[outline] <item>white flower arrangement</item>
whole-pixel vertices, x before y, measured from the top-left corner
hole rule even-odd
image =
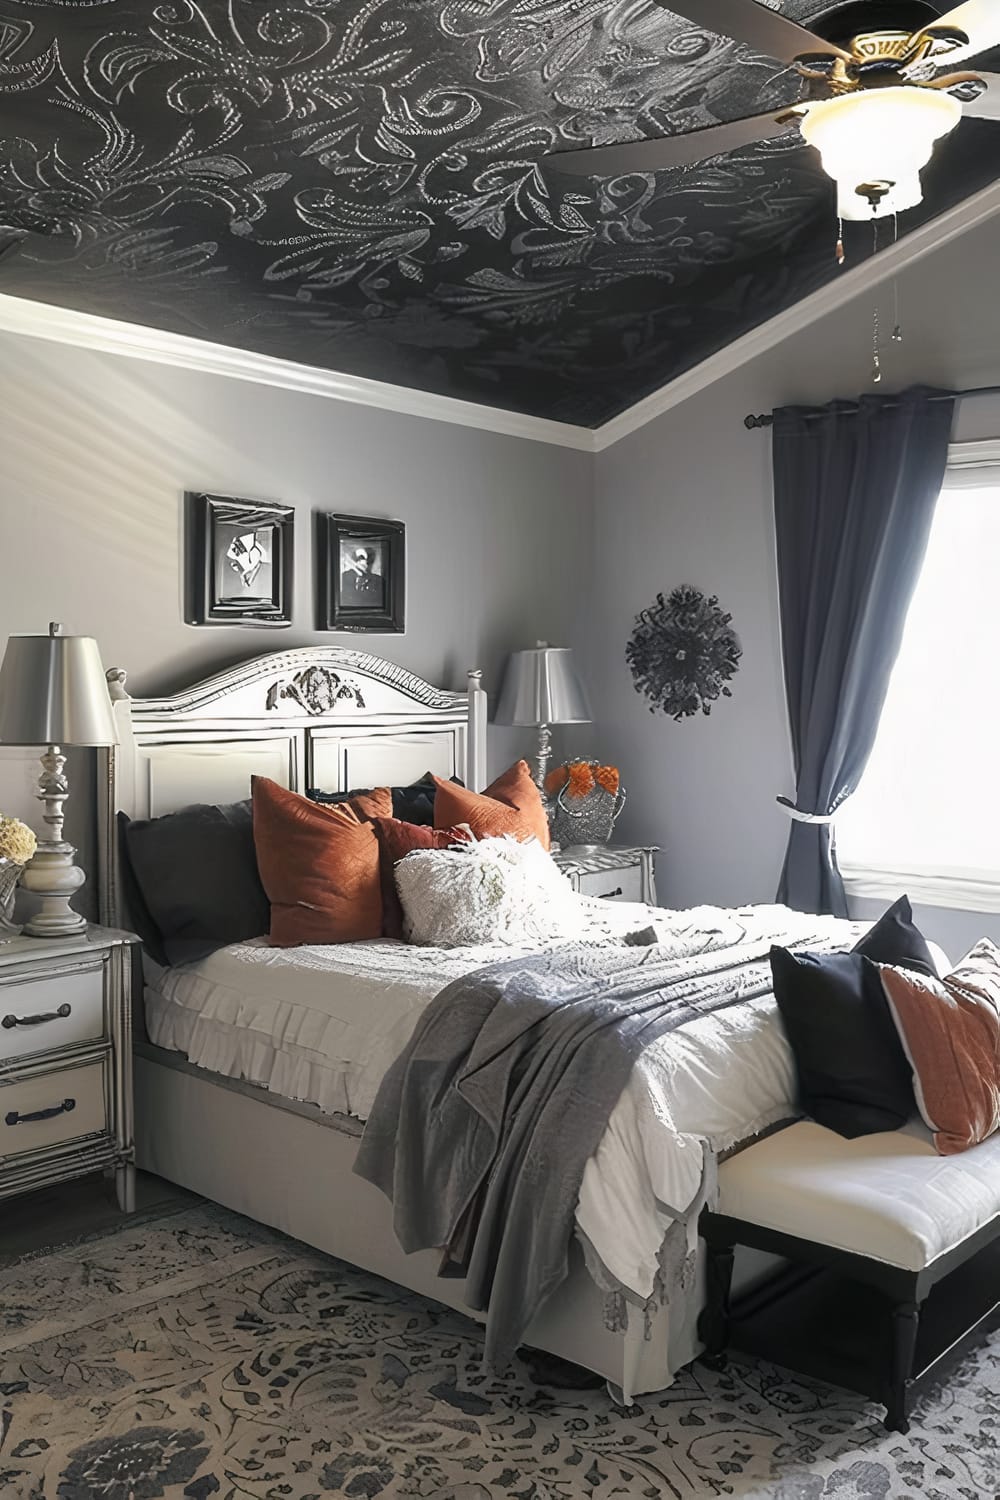
[[[37,841],[35,834],[27,825],[18,819],[0,814],[0,859],[5,859],[22,866],[30,860],[36,851]]]

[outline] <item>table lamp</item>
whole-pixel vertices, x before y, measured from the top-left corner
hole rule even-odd
[[[52,623],[46,636],[10,636],[0,671],[0,744],[45,746],[38,792],[48,836],[39,840],[36,852],[25,868],[20,883],[40,898],[40,908],[23,929],[30,936],[50,938],[73,937],[86,930],[86,919],[71,908],[71,899],[86,880],[84,872],[74,864],[75,849],[63,839],[64,805],[69,793],[63,746],[111,746],[118,740],[105,674],[95,639],[64,634],[61,624]]]
[[[543,790],[551,748],[550,724],[591,722],[591,715],[585,692],[572,662],[572,650],[538,642],[535,648],[515,652],[509,657],[494,719],[497,724],[538,727],[538,747],[535,759],[534,781]]]

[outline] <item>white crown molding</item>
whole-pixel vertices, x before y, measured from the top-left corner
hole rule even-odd
[[[1000,212],[1000,180],[903,237],[876,257],[838,275],[835,280],[740,338],[593,431],[595,451],[603,451],[755,358],[856,298],[859,294],[906,269]]]
[[[1000,180],[910,233],[874,258],[848,270],[810,296],[751,331],[596,429],[590,429],[288,361],[212,342],[0,294],[0,331],[250,382],[591,453],[603,451],[828,314],[835,312],[866,290],[899,273],[1000,212]]]
[[[0,331],[209,374],[244,380],[277,388],[584,451],[594,451],[594,432],[590,429],[288,361],[195,338],[6,295],[0,293]]]

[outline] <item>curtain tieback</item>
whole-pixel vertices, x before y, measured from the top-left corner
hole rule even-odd
[[[816,825],[830,825],[834,819],[834,814],[826,814],[810,813],[800,810],[789,798],[779,795],[776,800],[790,818],[801,823]]]

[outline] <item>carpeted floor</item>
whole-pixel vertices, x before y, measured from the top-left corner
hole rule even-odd
[[[460,1317],[210,1205],[198,1205],[93,1237],[83,1243],[22,1260],[0,1271],[0,1490],[3,1500],[211,1500],[325,1500],[326,1495],[431,1497],[435,1500],[559,1500],[730,1495],[778,1500],[985,1500],[1000,1493],[1000,1373],[988,1347],[964,1362],[946,1391],[922,1404],[907,1438],[884,1434],[874,1409],[842,1392],[794,1380],[771,1367],[735,1364],[721,1376],[695,1369],[667,1392],[622,1412],[580,1374],[542,1359],[520,1363],[503,1380],[480,1375],[477,1329]]]

